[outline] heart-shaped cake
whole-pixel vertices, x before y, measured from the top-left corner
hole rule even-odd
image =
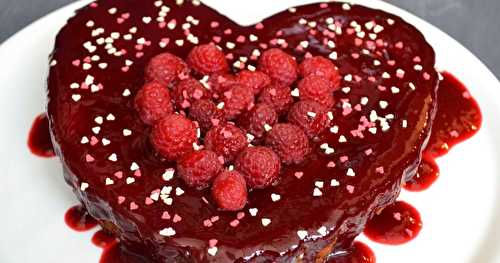
[[[52,58],[48,90],[48,116],[55,150],[63,162],[65,178],[89,213],[131,253],[158,262],[326,262],[331,255],[348,248],[373,214],[395,201],[405,180],[414,176],[428,139],[435,112],[438,75],[434,68],[435,53],[418,30],[398,17],[384,12],[346,3],[328,2],[291,8],[252,26],[241,26],[197,1],[101,0],[81,9],[59,33]]]

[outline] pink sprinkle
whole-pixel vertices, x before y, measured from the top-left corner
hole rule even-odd
[[[124,23],[125,19],[124,19],[120,17],[116,19],[117,23],[120,24]]]
[[[83,61],[86,63],[91,63],[91,59],[88,55],[87,57],[85,57]]]
[[[426,80],[430,80],[430,75],[426,72],[423,73],[423,78]]]
[[[142,175],[140,170],[139,169],[135,171],[134,174],[135,177],[141,177],[141,175]]]
[[[403,42],[399,41],[401,42],[397,42],[395,45],[396,48],[401,49],[405,46],[404,45]]]
[[[90,141],[90,145],[94,146],[95,145],[100,141],[94,136],[92,136]]]
[[[397,212],[392,214],[394,215],[393,216],[395,220],[400,221],[401,221],[401,213]]]
[[[329,161],[331,162],[328,162],[327,167],[330,168],[334,168],[335,167],[335,163],[333,161]]]
[[[348,35],[351,35],[355,33],[355,30],[352,28],[348,28],[346,32],[347,32]]]
[[[357,59],[361,56],[357,53],[353,53],[351,54],[352,58]]]
[[[347,185],[346,188],[347,190],[350,194],[354,193],[354,186],[350,185]]]
[[[244,43],[246,40],[245,36],[241,35],[237,37],[236,42],[240,43]]]
[[[385,91],[387,88],[385,86],[379,85],[376,87],[381,91]]]
[[[173,222],[176,223],[181,221],[182,220],[182,216],[181,218],[178,214],[175,214],[173,218]]]
[[[218,156],[218,159],[221,164],[224,164],[225,162],[224,157],[222,156]]]
[[[211,217],[210,221],[214,223],[218,221],[220,219],[219,216],[214,216],[212,217]]]
[[[234,55],[232,53],[228,53],[226,56],[227,59],[230,60],[234,59]]]
[[[406,234],[411,237],[413,236],[413,231],[409,229],[405,229]]]
[[[210,27],[213,28],[217,28],[219,26],[219,22],[215,21],[213,21],[210,23]]]
[[[356,104],[358,105],[355,105],[354,110],[358,111],[358,112],[362,110],[362,108],[360,104]]]
[[[471,98],[471,94],[467,91],[465,91],[462,93],[462,97],[466,99],[470,99]]]
[[[297,179],[301,179],[304,174],[303,172],[295,172],[294,174]]]
[[[240,220],[244,218],[245,217],[245,213],[243,212],[238,212],[237,215],[237,219]]]
[[[224,34],[228,35],[232,34],[232,30],[229,28],[224,30]]]
[[[230,131],[224,130],[222,132],[223,137],[227,139],[232,137],[232,133]]]
[[[127,66],[125,66],[121,68],[121,71],[124,72],[128,72],[129,71],[129,67]]]
[[[118,204],[122,204],[125,200],[126,198],[123,196],[118,196]]]
[[[181,102],[181,107],[184,109],[189,108],[191,105],[189,101],[187,100],[183,100],[182,104]]]
[[[123,172],[122,171],[118,171],[114,173],[114,176],[119,179],[121,179],[123,176]]]
[[[170,214],[166,211],[164,211],[161,217],[161,219],[168,220],[171,218]]]
[[[455,137],[455,138],[459,136],[459,133],[455,130],[454,130],[450,132],[450,136]]]
[[[259,23],[255,25],[255,28],[259,30],[264,28],[264,25],[261,23]]]
[[[154,202],[150,197],[146,197],[145,202],[146,205],[150,205],[154,203]]]
[[[343,110],[342,114],[344,115],[342,116],[346,116],[348,115],[352,112],[352,108],[350,107],[345,107]]]
[[[198,89],[197,89],[193,92],[192,97],[197,100],[198,100],[202,98],[203,96],[203,91]]]
[[[328,6],[328,4],[326,3],[321,3],[320,6],[320,8],[327,8]]]
[[[373,151],[370,147],[370,149],[365,150],[365,154],[368,156],[372,154],[373,152]]]
[[[87,154],[86,157],[86,162],[91,162],[95,161],[95,157],[94,159],[91,155]]]
[[[95,8],[99,6],[98,5],[96,2],[94,2],[89,5],[91,8]]]
[[[131,18],[130,17],[130,13],[124,13],[120,16],[125,19]]]
[[[377,173],[384,174],[384,170],[383,166],[379,166],[381,167],[377,167],[376,170]]]
[[[160,22],[158,25],[159,28],[162,29],[166,27],[167,25],[167,23],[165,22]]]
[[[360,38],[355,38],[355,41],[354,42],[356,46],[361,46],[363,44],[363,40],[359,39]]]
[[[140,58],[145,54],[142,52],[137,52],[136,54],[136,58]]]
[[[213,225],[211,221],[208,219],[207,219],[203,221],[203,225],[206,227],[211,227]]]
[[[130,205],[130,210],[134,210],[138,209],[138,205],[136,204],[134,203],[136,202],[131,202]]]
[[[413,62],[418,63],[422,62],[421,61],[421,58],[419,56],[415,56],[417,57],[414,57]]]
[[[219,36],[213,36],[213,38],[212,38],[214,42],[219,43],[221,42],[221,37]]]
[[[270,89],[269,91],[270,95],[275,96],[276,96],[277,92],[276,93],[276,89],[272,88],[274,89]]]
[[[232,221],[231,220],[230,225],[232,227],[237,227],[239,224],[239,220],[236,219]]]
[[[218,241],[217,239],[210,239],[208,243],[209,243],[209,247],[215,247],[217,245]]]
[[[340,162],[344,163],[344,162],[348,161],[348,156],[341,156],[340,158]]]
[[[81,63],[80,60],[74,60],[72,63],[72,65],[78,67],[80,64]]]

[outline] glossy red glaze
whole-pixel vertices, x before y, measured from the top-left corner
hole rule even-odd
[[[366,221],[378,210],[393,202],[398,195],[403,178],[411,178],[416,172],[423,146],[430,133],[430,124],[436,108],[437,74],[434,69],[434,52],[417,30],[396,16],[359,6],[344,6],[340,3],[311,4],[274,15],[256,26],[242,27],[204,5],[195,5],[187,1],[182,5],[176,5],[174,1],[162,1],[170,7],[165,25],[155,19],[159,12],[153,1],[100,1],[79,11],[60,32],[57,39],[49,80],[49,99],[48,112],[58,152],[64,163],[66,179],[91,215],[103,222],[122,242],[126,249],[140,252],[158,262],[229,262],[264,258],[278,262],[288,262],[303,254],[304,261],[311,261],[325,255],[318,253],[328,246],[334,251],[349,248],[353,240],[362,230]],[[189,15],[200,20],[190,26],[189,33],[198,38],[198,43],[217,42],[229,56],[230,66],[240,57],[246,57],[254,67],[257,60],[251,58],[254,50],[278,46],[297,58],[299,64],[308,54],[332,57],[344,79],[340,86],[349,88],[335,91],[336,104],[331,110],[335,117],[331,128],[324,132],[312,146],[313,152],[303,164],[284,168],[278,185],[249,193],[249,203],[241,213],[221,212],[213,203],[208,192],[189,188],[169,169],[176,166],[158,157],[149,143],[150,128],[139,119],[133,108],[132,99],[144,81],[144,67],[152,56],[168,50],[184,59],[194,44],[186,40],[181,25]],[[114,32],[116,52],[98,43]],[[218,251],[215,255],[209,254],[209,242],[216,239]],[[366,35],[361,39],[353,27],[353,20],[359,25]],[[372,22],[383,26],[383,30],[373,34]],[[335,150],[327,154],[321,146],[325,143]],[[155,196],[165,187],[172,187],[170,193],[166,188],[160,200]],[[272,194],[280,194],[280,201],[271,201]],[[341,28],[343,33],[332,33],[333,26]],[[177,26],[171,30],[168,25],[174,18]],[[257,215],[252,217],[250,208],[258,208]],[[310,40],[307,48],[301,47],[304,39]],[[228,48],[227,40],[236,44],[234,48]],[[268,219],[272,222],[264,227],[262,219]],[[328,40],[334,41],[336,48],[329,47]],[[315,23],[301,23],[303,17]],[[130,34],[133,40],[121,39]],[[252,34],[259,40],[249,41]],[[98,33],[101,26],[106,33]]]
[[[96,232],[93,234],[91,242],[98,247],[103,248],[109,247],[111,245],[116,242],[116,238],[111,234],[108,233],[104,230],[100,230]]]
[[[83,206],[79,205],[72,207],[66,212],[65,217],[65,221],[68,226],[72,229],[76,231],[87,231],[93,228],[97,225],[97,221],[91,216]]]
[[[41,157],[54,157],[55,154],[51,140],[50,132],[49,127],[49,123],[47,117],[48,116],[44,113],[36,117],[33,123],[28,136],[28,147],[31,152],[35,155]]]
[[[374,252],[365,244],[361,242],[357,241],[347,250],[343,251],[339,251],[336,253],[331,255],[327,262],[330,263],[376,263],[376,258]]]
[[[417,173],[414,177],[410,179],[405,182],[404,189],[414,192],[418,192],[423,191],[427,189],[438,179],[439,175],[439,168],[435,161],[433,157],[424,156],[419,166]]]
[[[368,221],[365,228],[364,233],[367,237],[376,242],[391,245],[399,245],[410,241],[416,237],[422,228],[422,222],[419,213],[414,207],[407,203],[402,201],[398,201],[383,209],[380,214],[376,214],[373,218]]]
[[[439,157],[446,153],[455,145],[473,136],[478,131],[481,126],[482,121],[482,117],[479,106],[467,89],[455,76],[447,72],[442,73],[443,79],[440,83],[438,93],[438,108],[432,129],[432,133],[427,146],[425,153],[431,157]]]

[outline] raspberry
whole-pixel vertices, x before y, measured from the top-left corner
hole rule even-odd
[[[208,80],[208,84],[210,88],[213,92],[219,96],[222,96],[222,94],[230,89],[234,85],[239,83],[234,75],[223,73],[215,73],[211,75],[210,76]]]
[[[242,113],[250,109],[254,106],[254,98],[252,90],[247,86],[239,84],[235,84],[229,91],[224,92],[223,97],[224,106],[223,111],[224,109],[225,117],[229,120],[234,119]]]
[[[281,167],[280,159],[274,151],[266,147],[249,147],[240,154],[236,160],[235,164],[235,168],[242,173],[245,177],[247,184],[250,188],[264,188],[272,184],[278,177],[280,173]]]
[[[174,87],[172,91],[172,95],[175,105],[178,110],[186,109],[186,108],[190,107],[193,102],[200,99],[210,98],[211,96],[210,91],[203,87],[200,82],[193,78],[188,78],[181,81]]]
[[[296,62],[293,57],[284,52],[281,49],[275,48],[263,52],[260,58],[259,63],[259,69],[266,74],[273,80],[285,86],[289,86],[297,79],[297,75],[298,67]]]
[[[324,106],[323,106],[317,102],[310,100],[304,100],[296,103],[292,106],[288,114],[288,121],[293,124],[294,124],[303,129],[308,137],[312,138],[318,135],[328,127],[330,123],[330,120],[327,115],[327,111]]]
[[[218,109],[214,103],[210,100],[202,99],[194,102],[189,111],[189,116],[194,120],[198,122],[198,124],[203,131],[208,131],[211,127],[216,126],[225,122],[225,119],[223,111]]]
[[[177,162],[177,171],[181,178],[185,181],[187,185],[201,189],[206,187],[214,177],[218,175],[223,168],[222,164],[219,162],[218,157],[214,152],[207,150],[201,150],[199,151],[194,151],[187,154],[183,157]]]
[[[264,73],[260,71],[254,71],[244,70],[239,73],[237,77],[237,81],[242,84],[246,85],[252,88],[254,94],[257,95],[261,92],[263,88],[267,86],[271,83],[271,79]]]
[[[169,92],[166,87],[165,87],[158,82],[149,82],[142,87],[137,94],[134,100],[135,108],[139,114],[141,120],[147,124],[151,125],[155,123],[167,115],[173,112],[172,104],[170,100],[170,96]]]
[[[224,171],[218,175],[214,181],[212,187],[212,196],[219,208],[228,211],[237,211],[243,209],[247,202],[247,190],[245,180],[243,176],[237,171]]]
[[[332,107],[334,103],[334,99],[332,91],[331,84],[328,80],[322,77],[311,75],[303,79],[298,83],[298,87],[300,94],[300,100],[311,100],[315,101],[319,103],[328,109]]]
[[[301,162],[305,159],[306,155],[310,152],[309,142],[307,137],[305,133],[297,126],[292,124],[276,124],[270,132],[268,133],[265,141],[266,145],[270,146],[280,157],[283,163],[288,164],[297,164]]]
[[[220,50],[213,44],[203,44],[205,45],[200,45],[193,48],[188,55],[187,60],[188,64],[198,73],[204,75],[208,75],[212,73],[221,72],[226,72],[229,68],[224,53]]]
[[[333,89],[338,89],[340,85],[340,76],[335,66],[329,59],[319,56],[309,58],[305,59],[299,66],[299,71],[302,77],[312,76],[311,75],[323,77],[329,80]]]
[[[251,110],[240,117],[238,123],[244,130],[258,138],[261,138],[265,134],[267,127],[271,127],[277,123],[278,118],[277,114],[273,108],[267,104],[263,103],[259,103]]]
[[[189,69],[186,63],[180,58],[172,54],[168,53],[162,53],[152,58],[146,67],[145,72],[145,77],[148,82],[153,81],[157,81],[165,85],[170,85],[174,81],[181,79],[189,75]]]
[[[175,114],[170,114],[165,117],[154,126],[150,135],[151,142],[155,149],[165,158],[170,161],[176,160],[183,155],[193,150],[193,144],[197,142],[197,135],[196,126],[192,121],[181,115]]]
[[[272,106],[276,112],[280,115],[288,111],[293,102],[293,99],[291,95],[291,91],[288,87],[277,85],[271,84],[265,88],[261,93],[257,101],[261,103],[266,103]]]
[[[245,135],[242,130],[232,124],[228,123],[227,124],[216,126],[208,131],[205,137],[205,145],[208,150],[212,150],[220,156],[224,157],[225,162],[229,162],[233,160],[248,144]]]

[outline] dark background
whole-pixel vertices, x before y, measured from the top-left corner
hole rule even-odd
[[[407,10],[421,17],[435,25],[452,36],[467,47],[489,66],[496,76],[500,76],[500,51],[497,51],[500,44],[500,0],[384,0],[387,2],[394,4]],[[0,43],[19,30],[40,17],[56,9],[74,1],[75,0],[0,0]]]

